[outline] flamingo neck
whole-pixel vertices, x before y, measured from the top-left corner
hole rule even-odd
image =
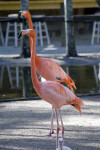
[[[33,39],[33,44],[34,42],[33,47],[33,48],[31,52],[31,72],[32,82],[34,87],[37,92],[38,94],[39,92],[39,90],[40,88],[39,89],[40,85],[39,87],[40,83],[37,77],[36,72],[36,68],[35,59],[36,53],[35,55],[36,41],[36,37],[31,38]]]
[[[32,51],[33,50],[33,45],[36,45],[36,39],[34,40],[32,39],[32,37],[29,37],[30,38],[30,51]],[[29,16],[27,19],[28,20],[28,24],[29,24],[29,29],[33,29],[32,19],[31,19],[31,16]],[[36,52],[35,52],[35,58],[37,58]],[[34,42],[35,41],[35,42]],[[36,59],[35,60],[36,60]]]
[[[31,16],[26,20],[28,20],[29,28],[29,29],[33,29],[33,24],[32,23]]]

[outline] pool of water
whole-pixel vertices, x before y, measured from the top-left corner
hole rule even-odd
[[[30,67],[23,67],[11,65],[6,66],[2,65],[4,66],[0,66],[0,99],[11,99],[29,97],[36,97],[38,96],[35,91],[32,84],[31,78],[31,74]],[[99,94],[100,92],[100,82],[98,77],[99,69],[100,68],[98,64],[97,65],[89,66],[62,66],[62,67],[65,71],[74,81],[76,85],[77,89],[75,90],[75,94],[79,95],[88,94]],[[66,86],[65,83],[64,85]]]

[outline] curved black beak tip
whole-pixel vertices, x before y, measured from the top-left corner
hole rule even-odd
[[[22,35],[22,31],[21,31],[18,36],[18,38],[19,40]]]
[[[21,11],[19,11],[18,15],[18,19],[22,18],[21,17]]]

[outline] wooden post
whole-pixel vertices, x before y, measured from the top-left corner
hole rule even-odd
[[[72,1],[73,0],[64,0],[64,5],[65,19],[65,28],[66,42],[66,56],[75,56],[73,57],[77,56],[76,47],[75,46],[74,31],[74,27],[73,16]]]

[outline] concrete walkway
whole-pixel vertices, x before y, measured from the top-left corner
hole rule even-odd
[[[51,44],[51,45],[43,47],[36,47],[36,52],[39,56],[46,57],[51,57],[53,58],[61,56],[66,56],[66,47],[58,46],[60,45],[55,45]],[[97,56],[95,55],[99,56],[98,55],[100,56],[100,45],[78,45],[76,46],[77,54],[80,56],[86,56],[90,55],[89,56],[93,55]],[[7,46],[8,47],[2,46],[0,46],[0,58],[9,58],[20,57],[21,51],[21,47]]]
[[[53,138],[45,138],[45,134],[46,136],[49,132],[50,124],[51,111],[51,107],[49,104],[42,100],[29,100],[25,101],[18,101],[6,102],[0,103],[0,150],[55,150],[56,136],[56,130],[54,135]],[[72,150],[100,150],[100,95],[96,95],[98,96],[91,96],[81,97],[81,98],[84,102],[86,105],[86,109],[82,109],[82,115],[80,116],[77,111],[71,106],[64,106],[62,109],[62,115],[64,123],[65,129],[65,139],[64,141],[66,146],[68,146],[72,148]],[[54,128],[56,129],[56,128],[56,122],[54,118]]]

